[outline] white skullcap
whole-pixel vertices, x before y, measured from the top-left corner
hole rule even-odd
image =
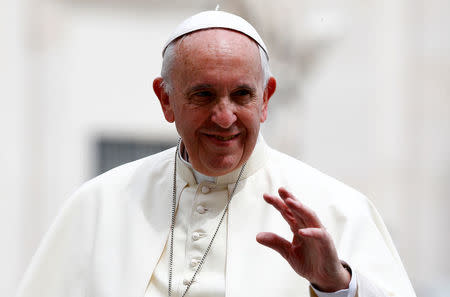
[[[243,33],[255,41],[264,51],[268,59],[268,51],[263,41],[253,26],[242,18],[236,15],[222,11],[205,11],[190,17],[181,23],[175,30],[165,44],[162,52],[163,56],[167,47],[171,42],[184,35],[199,30],[211,28],[222,28],[229,29]]]

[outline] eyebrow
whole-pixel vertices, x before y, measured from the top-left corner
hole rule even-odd
[[[253,92],[257,91],[256,90],[256,88],[251,86],[247,84],[242,84],[238,86],[237,85],[236,89],[247,89]]]
[[[187,90],[186,90],[185,94],[188,95],[196,91],[213,88],[213,85],[209,84],[197,84],[199,85],[195,85]],[[234,87],[235,90],[240,89],[246,89],[254,93],[255,91],[256,93],[256,88],[251,86],[247,84],[240,84],[242,85],[238,85],[235,89]]]
[[[197,84],[199,85],[195,85],[187,90],[186,90],[185,94],[189,94],[196,91],[204,89],[208,89],[212,88],[212,85],[210,84]]]

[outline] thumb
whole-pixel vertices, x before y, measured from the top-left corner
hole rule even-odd
[[[288,252],[291,247],[291,243],[285,239],[273,233],[267,232],[262,232],[257,234],[256,238],[257,242],[272,249],[276,251],[282,256],[286,259],[288,255]]]

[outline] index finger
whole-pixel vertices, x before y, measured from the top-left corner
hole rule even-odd
[[[295,216],[290,209],[283,200],[276,196],[265,193],[263,196],[264,200],[275,208],[281,214],[284,219],[289,225],[291,229],[294,234],[296,233],[298,229],[306,226],[304,222],[302,220],[298,221]]]
[[[310,208],[304,204],[299,201],[295,196],[283,187],[280,187],[279,190],[280,197],[284,200],[285,204],[289,207],[289,209],[296,219],[296,220],[305,222],[308,227],[322,228],[323,226],[320,220],[315,212]]]

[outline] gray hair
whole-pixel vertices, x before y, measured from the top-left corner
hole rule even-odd
[[[176,55],[176,45],[180,43],[188,35],[185,35],[180,38],[176,39],[167,46],[164,52],[161,72],[161,76],[163,79],[162,86],[167,94],[170,94],[173,90],[170,74],[172,70],[175,61]],[[262,77],[264,84],[264,90],[266,87],[269,79],[272,75],[270,69],[267,55],[265,51],[257,44],[259,49],[260,57],[262,72]]]

